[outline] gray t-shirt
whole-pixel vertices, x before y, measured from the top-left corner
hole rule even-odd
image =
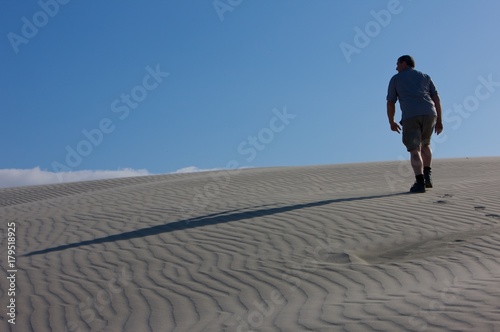
[[[435,86],[432,80],[428,75],[414,69],[410,68],[400,72],[392,77],[389,84],[387,98],[388,101],[396,102],[399,98],[400,107],[402,112],[402,121],[412,117],[424,115],[432,115],[437,116],[435,105],[431,97],[438,94]]]

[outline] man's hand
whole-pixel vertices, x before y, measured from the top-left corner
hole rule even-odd
[[[443,125],[441,121],[438,121],[435,126],[435,132],[438,136],[443,130]]]
[[[393,121],[393,122],[390,123],[391,130],[396,132],[399,133],[400,133],[401,128],[400,125]]]

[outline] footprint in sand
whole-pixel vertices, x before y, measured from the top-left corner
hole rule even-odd
[[[450,202],[446,200],[438,200],[433,203],[442,204],[449,204]],[[455,195],[449,194],[444,194],[437,197],[444,198],[450,198],[454,196]]]
[[[474,210],[482,212],[481,211],[487,210],[485,206],[474,206]],[[486,217],[492,217],[490,218],[500,219],[500,215],[498,214],[485,214]]]
[[[327,259],[328,263],[329,262],[340,264],[346,264],[351,263],[351,261],[350,256],[346,253],[338,253],[336,254],[331,254]]]
[[[324,261],[328,263],[339,264],[352,264],[350,263],[359,264],[366,264],[366,261],[355,255],[344,252],[340,253],[333,253],[325,257]]]

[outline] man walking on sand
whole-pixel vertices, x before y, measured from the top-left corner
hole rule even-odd
[[[432,152],[430,146],[432,133],[440,134],[443,130],[441,104],[437,90],[431,78],[427,75],[414,69],[416,64],[410,55],[403,55],[398,59],[396,69],[399,73],[392,77],[389,83],[387,98],[387,113],[391,130],[400,133],[401,127],[394,120],[396,109],[396,101],[399,100],[402,116],[401,122],[403,142],[410,154],[411,165],[415,173],[416,181],[409,191],[413,193],[423,193],[428,188],[432,188],[431,170]]]

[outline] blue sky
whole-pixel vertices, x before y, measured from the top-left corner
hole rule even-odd
[[[288,166],[395,160],[408,158],[399,134],[390,131],[386,115],[385,100],[389,80],[395,73],[395,62],[400,55],[409,54],[415,57],[417,69],[429,74],[435,82],[442,100],[445,131],[432,142],[436,158],[487,156],[500,156],[500,114],[500,45],[498,41],[500,2],[494,0],[466,1],[439,0],[430,2],[404,0],[362,1],[344,0],[257,0],[109,1],[43,0],[16,2],[3,0],[0,15],[1,42],[0,105],[2,117],[0,135],[0,187],[132,175],[172,173],[181,170],[198,170],[246,167]]]

